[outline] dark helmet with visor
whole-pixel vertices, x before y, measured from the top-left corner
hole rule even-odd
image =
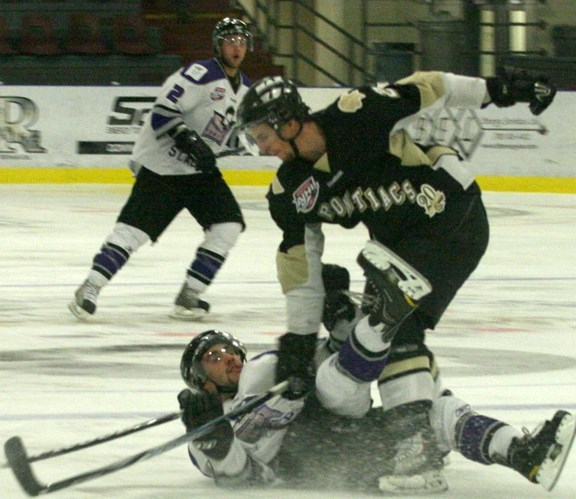
[[[253,50],[253,36],[246,23],[242,20],[230,17],[226,17],[215,24],[212,34],[213,51],[217,57],[221,56],[221,46],[222,41],[226,36],[235,35],[242,35],[246,37],[249,50]]]
[[[205,370],[202,364],[203,357],[211,347],[217,344],[223,344],[229,347],[240,356],[243,363],[246,359],[247,351],[245,347],[237,338],[226,332],[215,330],[209,330],[199,334],[192,339],[185,349],[182,356],[180,366],[181,377],[190,388],[197,389],[203,389],[204,385],[208,378]]]
[[[292,119],[301,122],[310,115],[310,109],[303,101],[294,82],[282,76],[273,76],[264,78],[254,83],[247,92],[239,106],[237,113],[237,125],[241,132],[240,137],[245,147],[257,154],[257,148],[247,131],[250,127],[264,123],[268,124],[278,133],[280,127]]]

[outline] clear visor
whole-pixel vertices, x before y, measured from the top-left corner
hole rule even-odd
[[[240,356],[240,352],[236,348],[231,345],[216,345],[208,350],[203,356],[202,360],[210,364],[214,364],[219,362],[224,359],[224,354]]]
[[[242,144],[247,151],[254,155],[262,155],[263,153],[272,142],[279,139],[279,134],[273,126],[265,120],[262,121],[249,124],[249,125],[239,130],[239,138]]]
[[[226,45],[243,46],[248,45],[248,38],[244,35],[226,35],[219,38],[222,43]]]
[[[250,133],[250,129],[243,129],[238,132],[238,137],[242,146],[248,154],[255,156],[260,156],[260,150],[256,141],[254,137]]]

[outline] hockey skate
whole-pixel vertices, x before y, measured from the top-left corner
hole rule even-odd
[[[72,314],[81,320],[86,320],[96,312],[96,302],[100,289],[96,286],[87,280],[75,291],[74,300],[69,303],[68,307]]]
[[[387,329],[392,333],[401,322],[417,308],[419,300],[431,292],[432,288],[427,279],[419,273],[406,262],[382,245],[374,241],[368,241],[358,257],[356,262],[363,268],[371,289],[375,292],[374,300],[370,308],[369,321],[372,327],[383,324],[385,333]]]
[[[576,434],[576,417],[565,411],[557,411],[551,421],[546,421],[531,433],[526,432],[523,437],[513,439],[506,458],[503,463],[519,472],[532,482],[538,483],[547,490],[551,491],[557,482],[565,463]]]
[[[192,289],[185,283],[182,288],[175,301],[175,305],[170,317],[181,320],[190,321],[198,321],[203,319],[208,314],[210,307],[209,303],[200,299],[198,292]]]
[[[434,494],[448,490],[448,485],[443,475],[444,456],[437,446],[435,438],[431,427],[427,426],[416,433],[402,440],[396,444],[396,453],[386,464],[388,468],[385,475],[381,476],[379,480],[379,488],[384,492],[396,494]]]

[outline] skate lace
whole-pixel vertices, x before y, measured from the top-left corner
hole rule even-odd
[[[100,289],[90,282],[86,281],[81,287],[78,291],[78,298],[80,301],[87,300],[91,302],[95,302],[97,298]]]
[[[176,304],[182,306],[186,308],[192,308],[198,306],[200,300],[197,292],[191,288],[185,287],[181,291],[177,298]]]
[[[418,434],[408,438],[397,444],[397,449],[396,453],[392,459],[392,462],[395,474],[400,474],[404,475],[409,474],[422,467],[428,460],[426,453],[425,443],[420,432]]]
[[[347,296],[352,300],[354,304],[359,305],[363,305],[370,306],[374,304],[377,298],[372,295],[359,292],[349,291],[342,291],[343,294]]]

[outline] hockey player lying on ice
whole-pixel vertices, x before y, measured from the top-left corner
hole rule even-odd
[[[394,429],[387,426],[386,415],[380,408],[371,408],[370,383],[355,383],[336,369],[338,353],[333,353],[324,361],[328,339],[319,344],[317,359],[320,363],[316,378],[316,392],[300,398],[292,398],[290,393],[275,397],[232,424],[227,422],[215,427],[212,432],[190,442],[188,448],[191,460],[200,471],[221,486],[232,487],[263,486],[306,489],[334,489],[373,492],[379,490],[396,493],[440,492],[448,488],[441,473],[436,474],[427,467],[424,473],[401,476],[402,463],[387,459],[394,455]],[[530,434],[486,416],[475,413],[467,403],[445,391],[434,402],[430,413],[434,434],[425,437],[435,439],[443,452],[457,451],[467,458],[482,464],[500,464],[514,469],[531,481],[549,490],[555,485],[567,456],[575,433],[575,417],[564,411],[557,411],[552,418]],[[247,351],[240,341],[226,332],[211,330],[195,336],[182,354],[181,375],[189,387],[178,394],[185,426],[189,431],[236,407],[246,400],[272,387],[277,359],[277,351],[268,351],[246,362]],[[332,403],[331,413],[321,406],[318,399]],[[385,469],[392,464],[396,470]],[[415,446],[427,444],[421,440]]]

